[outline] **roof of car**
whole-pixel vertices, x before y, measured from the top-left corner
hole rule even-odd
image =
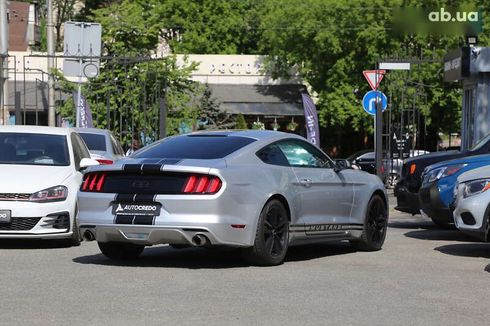
[[[215,131],[199,131],[187,134],[187,136],[195,137],[198,136],[206,136],[210,137],[214,136],[218,137],[219,136],[227,136],[246,137],[261,140],[276,138],[290,137],[297,138],[303,138],[295,134],[269,130],[219,130]]]
[[[88,133],[105,135],[109,133],[110,131],[106,129],[92,128],[70,128],[77,132],[82,133]]]
[[[57,135],[68,135],[72,132],[69,128],[55,127],[40,126],[22,125],[2,125],[0,128],[0,132],[4,132],[27,133],[50,134]]]

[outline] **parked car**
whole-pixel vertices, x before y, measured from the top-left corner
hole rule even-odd
[[[387,186],[388,187],[394,187],[400,179],[403,162],[401,159],[390,159],[386,157],[386,153],[384,153],[383,158],[383,164],[382,169],[383,177],[382,179]],[[364,150],[353,154],[346,159],[353,165],[356,165],[361,169],[369,173],[375,174],[375,155],[374,151],[370,150]],[[410,150],[410,157],[413,157],[421,155],[428,154],[429,152],[422,150]]]
[[[28,238],[51,239],[67,239],[73,245],[79,244],[80,238],[76,225],[77,201],[77,192],[82,180],[82,169],[99,163],[91,159],[85,144],[78,134],[71,129],[28,126],[0,126],[0,238]]]
[[[421,209],[418,198],[419,196],[419,190],[422,183],[421,176],[422,173],[427,166],[440,162],[464,157],[490,153],[490,133],[480,141],[472,148],[466,151],[450,151],[436,152],[405,160],[403,166],[400,181],[395,185],[394,193],[397,199],[397,205],[395,209],[400,211],[409,213],[414,215],[419,214]]]
[[[111,164],[125,156],[123,149],[119,142],[109,130],[93,128],[73,128],[84,140],[91,154],[93,159],[97,160],[101,164]]]
[[[226,246],[243,248],[252,262],[261,265],[277,265],[283,261],[290,244],[330,240],[349,240],[354,247],[363,250],[380,250],[386,235],[388,215],[386,190],[379,178],[365,172],[349,168],[345,159],[336,163],[318,148],[297,135],[271,131],[224,131],[220,132],[200,132],[166,138],[137,151],[130,157],[119,161],[112,165],[102,165],[88,169],[79,192],[79,214],[80,230],[86,240],[96,240],[102,253],[113,260],[139,257],[145,246],[160,244],[199,246]]]
[[[490,189],[490,166],[485,166],[463,173],[457,178],[458,182],[457,188],[455,188],[456,198],[453,209],[454,221],[457,228],[463,232],[477,238],[482,241],[490,242],[490,191],[486,191]]]
[[[490,165],[490,155],[484,155],[470,156],[454,160],[446,161],[428,166],[422,174],[422,184],[419,193],[419,199],[422,214],[431,218],[435,224],[446,228],[453,224],[453,216],[449,207],[454,200],[454,188],[457,181],[457,177],[463,173],[483,166]]]
[[[351,165],[371,174],[376,174],[375,153],[373,150],[361,150],[349,156],[346,160],[350,162]],[[383,153],[383,164],[381,170],[382,175],[381,179],[385,184],[388,170],[388,160],[385,158],[387,153]]]

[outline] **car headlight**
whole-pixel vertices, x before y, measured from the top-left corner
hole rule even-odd
[[[42,190],[32,194],[29,198],[29,201],[36,202],[46,202],[61,201],[65,200],[68,194],[68,189],[64,186],[57,186]]]
[[[450,165],[432,170],[427,172],[428,176],[428,182],[432,182],[448,176],[450,176],[456,173],[466,166],[468,164],[453,164],[455,165]]]
[[[475,180],[464,183],[463,194],[464,198],[465,198],[482,193],[490,189],[490,179],[477,179],[479,180]]]

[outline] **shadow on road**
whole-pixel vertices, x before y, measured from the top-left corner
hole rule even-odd
[[[472,242],[476,242],[477,240],[457,230],[452,230],[442,229],[435,227],[434,228],[411,231],[404,234],[406,237],[424,240],[441,241],[451,241]]]
[[[404,229],[410,229],[413,231],[409,231],[404,234],[406,237],[424,240],[443,241],[453,241],[472,242],[476,242],[477,240],[465,234],[454,228],[452,229],[444,229],[425,219],[419,218],[410,218],[412,219],[396,220],[389,222],[389,228]]]
[[[441,246],[434,249],[442,253],[455,256],[459,256],[481,258],[490,258],[490,243],[471,243],[467,244],[454,244]]]
[[[412,218],[411,219],[403,220],[395,220],[389,221],[388,227],[392,228],[403,229],[435,229],[439,228],[431,221],[428,221],[424,219]]]
[[[82,264],[89,264],[111,266],[140,267],[156,267],[177,268],[200,269],[221,269],[241,267],[249,267],[250,265],[246,261],[241,250],[229,248],[215,248],[209,249],[197,248],[175,249],[168,246],[158,246],[146,248],[141,256],[137,260],[121,261],[110,260],[101,254],[90,255],[78,257],[73,259],[74,262]],[[315,259],[326,257],[351,253],[356,251],[352,247],[347,244],[341,243],[333,243],[329,244],[322,244],[298,246],[289,248],[288,255],[286,256],[285,263]]]
[[[490,264],[486,266],[485,271],[489,272],[490,274]]]
[[[0,249],[25,249],[29,250],[38,249],[52,249],[67,248],[71,245],[65,240],[44,240],[22,239],[0,239]]]

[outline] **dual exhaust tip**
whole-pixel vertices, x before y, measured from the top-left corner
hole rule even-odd
[[[95,236],[92,231],[88,230],[86,230],[83,234],[82,236],[85,241],[93,241],[95,240]]]
[[[210,242],[209,240],[205,235],[201,234],[197,234],[192,237],[191,241],[194,246],[199,247],[205,246],[211,243]],[[93,232],[89,230],[85,230],[82,236],[85,241],[93,241],[95,240],[95,236]]]
[[[206,245],[210,243],[209,239],[204,235],[202,234],[197,234],[193,236],[191,240],[193,245],[199,247],[205,246]]]

